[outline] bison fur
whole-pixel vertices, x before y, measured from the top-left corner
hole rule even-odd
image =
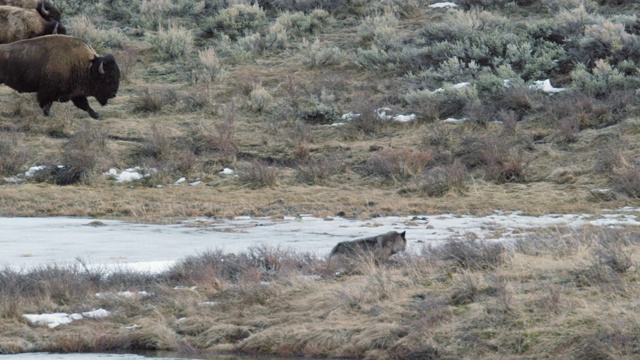
[[[10,6],[0,6],[0,44],[5,44],[20,40],[28,39],[40,36],[52,34],[66,34],[66,29],[62,24],[55,20],[45,20],[35,10],[31,10]]]
[[[35,10],[39,13],[42,18],[46,20],[55,20],[60,23],[61,19],[61,14],[60,10],[53,5],[50,0],[0,0],[0,5],[4,5],[22,8],[26,9]]]
[[[13,43],[0,45],[0,84],[4,84],[21,93],[36,93],[38,102],[45,115],[49,115],[53,101],[65,102],[71,100],[75,106],[87,112],[92,118],[97,119],[102,117],[90,107],[87,97],[92,96],[103,106],[107,104],[108,100],[115,97],[119,87],[120,71],[115,59],[111,54],[100,56],[86,43],[81,39],[76,37],[59,35],[49,35],[26,40],[18,41]]]

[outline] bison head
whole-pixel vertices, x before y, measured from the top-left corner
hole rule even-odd
[[[93,90],[91,95],[95,97],[102,106],[107,105],[108,100],[115,97],[119,87],[120,75],[120,71],[114,57],[110,54],[103,57],[96,57],[92,62],[90,73],[90,79]]]
[[[53,19],[60,22],[61,18],[61,12],[48,0],[41,0],[38,4],[37,9],[36,9],[43,19],[48,20],[46,21]]]

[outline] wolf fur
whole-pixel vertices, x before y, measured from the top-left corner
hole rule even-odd
[[[391,231],[386,233],[361,239],[350,241],[339,242],[332,250],[329,257],[331,259],[339,256],[349,258],[354,258],[361,256],[373,255],[376,260],[386,260],[394,254],[406,250],[406,231],[399,233],[395,231]]]

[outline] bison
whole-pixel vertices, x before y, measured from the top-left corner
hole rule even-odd
[[[53,101],[65,102],[71,100],[75,106],[87,112],[94,120],[102,117],[90,107],[87,97],[94,96],[102,106],[106,105],[108,100],[115,97],[119,87],[120,71],[114,57],[110,54],[101,57],[86,43],[81,39],[76,37],[59,35],[48,35],[31,39],[18,41],[13,43],[0,45],[0,84],[4,84],[19,92],[35,92],[40,106],[45,116],[49,115]]]
[[[10,6],[0,6],[0,44],[10,43],[15,41],[27,39],[50,34],[66,34],[66,29],[62,24],[55,20],[44,20],[35,10],[31,10]]]
[[[61,13],[50,1],[46,0],[0,0],[0,5],[5,5],[17,7],[27,9],[36,10],[40,14],[42,18],[48,21],[52,19],[58,22],[62,21],[61,20]]]
[[[401,233],[394,231],[390,231],[380,235],[349,241],[339,242],[332,250],[329,257],[331,259],[338,257],[347,258],[355,258],[369,255],[373,255],[376,261],[381,260],[386,260],[394,254],[405,250],[406,246],[406,231]]]

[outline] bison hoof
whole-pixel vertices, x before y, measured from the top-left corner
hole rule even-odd
[[[89,114],[93,119],[101,119],[102,117],[103,116],[98,113],[94,112]]]

